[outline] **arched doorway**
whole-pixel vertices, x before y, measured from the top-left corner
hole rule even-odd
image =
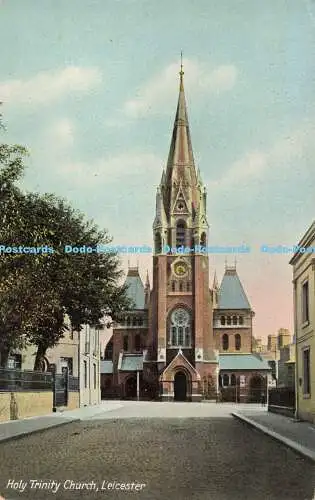
[[[125,397],[129,399],[129,398],[133,398],[137,397],[137,382],[135,377],[130,377],[126,380],[125,385]]]
[[[174,400],[177,401],[186,401],[187,397],[187,379],[185,373],[181,371],[179,371],[175,374],[174,381]]]
[[[253,375],[250,380],[250,402],[253,403],[257,403],[261,402],[263,392],[264,393],[266,397],[266,380],[261,375],[257,374],[258,375]]]

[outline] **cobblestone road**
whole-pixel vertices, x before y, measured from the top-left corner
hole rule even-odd
[[[0,444],[0,492],[5,499],[44,500],[68,500],[84,498],[118,500],[132,498],[147,500],[246,500],[312,500],[314,489],[314,465],[275,441],[231,418],[208,418],[144,419],[119,419],[93,420],[74,423]],[[145,484],[141,491],[101,490],[101,486],[114,481],[121,483],[139,483]],[[58,491],[31,488],[30,480],[62,482]],[[68,479],[80,484],[94,482],[98,490],[69,490],[70,481],[64,484]],[[28,485],[23,492],[6,487],[10,479],[22,487],[25,481]]]

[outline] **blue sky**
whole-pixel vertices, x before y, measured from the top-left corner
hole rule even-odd
[[[26,189],[57,193],[110,231],[116,244],[151,245],[156,188],[167,159],[177,100],[180,51],[184,53],[185,88],[195,159],[208,190],[208,217],[210,224],[210,244],[227,245],[250,244],[253,252],[238,257],[238,272],[256,315],[255,334],[265,336],[281,327],[292,328],[292,273],[287,256],[264,255],[258,250],[261,244],[295,245],[314,219],[314,173],[315,133],[314,92],[315,4],[312,0],[295,2],[280,0],[184,0],[180,1],[126,0],[1,0],[0,5],[0,42],[2,49],[0,72],[0,98],[7,127],[5,141],[24,144],[30,149],[27,172],[23,184]],[[224,270],[224,256],[210,256],[211,278],[215,267],[220,279]],[[142,276],[151,266],[151,257],[143,257],[139,262]]]

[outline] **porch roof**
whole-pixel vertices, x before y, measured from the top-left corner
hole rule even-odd
[[[110,360],[104,360],[100,361],[100,373],[103,374],[112,374],[113,372],[113,362]]]
[[[143,355],[129,355],[125,354],[122,358],[121,366],[120,371],[142,371],[143,369]]]
[[[233,370],[237,371],[246,370],[266,370],[271,371],[271,368],[266,360],[265,360],[258,355],[250,354],[219,354],[219,366],[220,370]]]

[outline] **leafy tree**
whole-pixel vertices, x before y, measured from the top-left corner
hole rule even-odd
[[[99,244],[107,244],[112,241],[106,231],[102,231],[91,221],[87,221],[82,213],[74,209],[63,200],[51,194],[23,193],[16,185],[24,171],[23,160],[27,151],[19,146],[0,145],[0,212],[2,216],[2,224],[0,230],[0,244],[10,247],[17,246],[37,247],[46,246],[54,249],[54,253],[50,254],[41,253],[31,254],[5,253],[0,256],[0,342],[1,364],[5,365],[10,350],[22,346],[27,342],[37,346],[37,352],[34,368],[39,368],[41,360],[48,348],[54,346],[63,336],[67,328],[64,319],[67,314],[73,328],[80,331],[82,323],[99,326],[104,315],[110,315],[114,320],[120,312],[131,307],[126,295],[126,288],[118,284],[122,274],[118,257],[112,253],[68,254],[64,253],[64,245],[95,247]]]

